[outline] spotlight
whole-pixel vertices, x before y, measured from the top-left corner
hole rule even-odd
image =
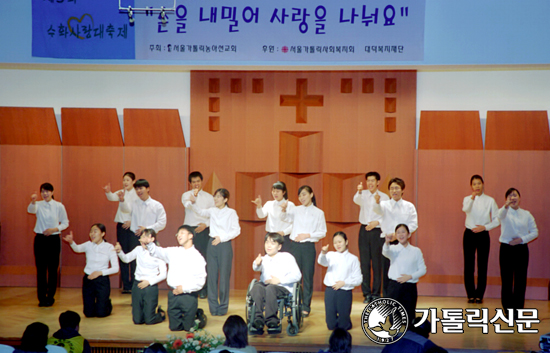
[[[162,24],[165,25],[166,25],[167,21],[166,19],[166,15],[165,10],[163,5],[161,8],[161,10],[160,15]]]
[[[133,24],[135,20],[133,17],[133,11],[131,6],[128,7],[128,11],[129,23],[132,24]]]

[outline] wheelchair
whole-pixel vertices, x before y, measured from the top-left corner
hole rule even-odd
[[[286,330],[289,336],[296,336],[303,325],[302,304],[303,297],[302,288],[300,283],[294,283],[291,293],[281,296],[277,298],[278,306],[278,317],[281,323],[278,328],[268,328],[267,331],[270,334],[276,334],[281,333],[283,320],[286,316],[288,323]],[[255,315],[255,308],[253,300],[250,294],[253,287],[258,280],[257,279],[253,279],[248,287],[246,295],[246,305],[245,305],[247,325],[249,334],[262,334],[264,331],[258,332],[253,327],[253,323]]]

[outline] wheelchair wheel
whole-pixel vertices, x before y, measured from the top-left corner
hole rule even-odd
[[[293,286],[292,309],[291,312],[292,317],[292,321],[287,327],[287,333],[292,336],[296,335],[299,331],[299,329],[303,326],[302,303],[302,288],[299,283],[295,283]]]
[[[245,310],[247,326],[248,326],[249,330],[252,326],[253,316],[254,318],[255,313],[255,309],[250,293],[253,287],[257,281],[257,279],[253,279],[249,285],[247,290],[245,304]]]

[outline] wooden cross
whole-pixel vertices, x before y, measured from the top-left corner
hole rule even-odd
[[[280,106],[296,106],[296,123],[307,123],[307,106],[323,106],[323,95],[307,95],[307,79],[297,79],[296,84],[296,95],[280,95]]]

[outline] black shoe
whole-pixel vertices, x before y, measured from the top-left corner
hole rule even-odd
[[[363,303],[365,304],[368,304],[371,300],[371,295],[366,295],[365,297],[364,295],[364,299]]]
[[[201,299],[205,299],[207,298],[207,294],[206,292],[202,292],[199,294],[199,298]]]
[[[468,303],[475,303],[475,298],[469,298],[468,301]]]
[[[204,315],[204,310],[199,308],[196,313],[196,319],[200,320],[199,321],[198,329],[202,329],[206,326],[207,322],[207,318],[205,314]]]
[[[47,307],[46,302],[44,301],[40,301],[42,302],[39,302],[38,306],[41,307]]]
[[[162,309],[160,305],[159,304],[157,311],[161,316],[162,317],[162,321],[165,321],[166,319],[166,312],[163,310]]]
[[[483,299],[479,298],[476,298],[475,301],[476,304],[480,304],[483,303]]]
[[[370,301],[374,301],[381,298],[380,297],[379,295],[378,295],[370,295]]]
[[[123,289],[122,292],[122,294],[131,294],[132,292],[131,290],[127,289]]]
[[[264,321],[258,318],[259,319],[255,319],[252,326],[253,326],[254,329],[258,331],[263,331],[264,325]]]
[[[268,322],[266,326],[270,329],[274,329],[279,327],[280,326],[279,322],[275,321],[271,321],[269,322]]]

